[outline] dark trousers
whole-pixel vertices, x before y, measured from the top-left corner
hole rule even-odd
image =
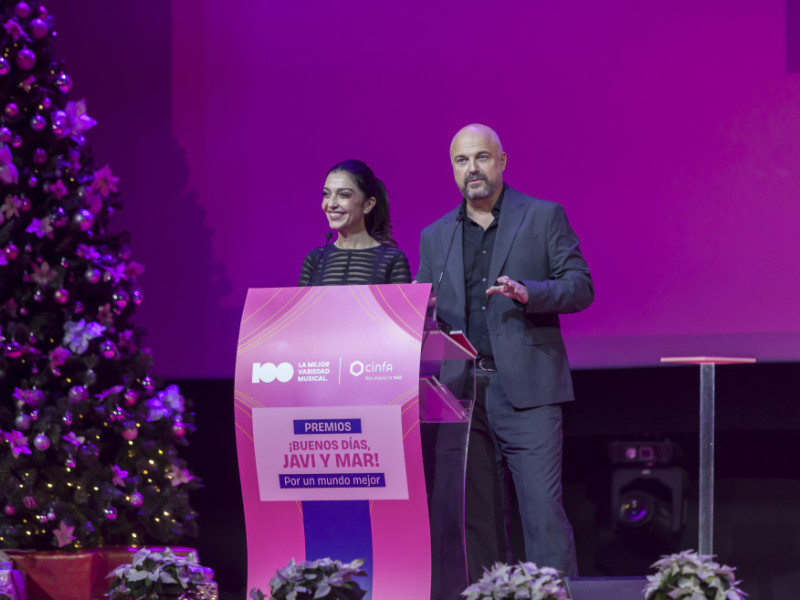
[[[540,566],[554,567],[567,576],[577,576],[577,564],[572,530],[562,506],[561,464],[562,460],[562,415],[560,405],[549,405],[525,409],[516,409],[510,404],[496,373],[478,371],[476,397],[470,432],[466,482],[466,535],[469,576],[473,582],[480,578],[484,567],[491,567],[496,561],[509,562],[524,559]],[[525,557],[514,556],[510,537],[511,506],[518,505],[524,540]],[[516,504],[509,497],[507,482],[512,483],[516,496]]]

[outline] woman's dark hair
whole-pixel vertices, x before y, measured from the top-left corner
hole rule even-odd
[[[333,166],[326,175],[336,172],[346,172],[351,175],[359,189],[368,198],[372,197],[376,198],[376,203],[372,210],[365,215],[365,227],[370,236],[379,242],[393,247],[397,246],[392,234],[387,191],[383,183],[376,177],[371,169],[364,162],[354,159],[347,159]]]

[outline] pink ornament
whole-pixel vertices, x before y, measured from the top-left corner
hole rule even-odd
[[[135,405],[137,401],[137,394],[132,390],[126,390],[123,396],[126,404],[129,406]]]
[[[20,204],[19,208],[21,212],[28,212],[32,208],[32,204],[30,199],[26,197],[22,197],[20,200]]]
[[[5,248],[5,255],[7,260],[12,261],[16,259],[19,255],[19,251],[17,247],[13,243],[9,243]]]
[[[24,71],[29,71],[35,66],[36,62],[36,57],[35,53],[31,50],[27,48],[22,48],[17,54],[15,62],[20,69]]]
[[[130,497],[129,501],[132,507],[137,508],[141,507],[144,502],[144,498],[142,494],[138,492],[134,492]]]
[[[49,438],[45,435],[40,433],[35,436],[34,441],[34,447],[38,450],[42,451],[46,451],[50,446],[50,442]]]
[[[65,464],[66,468],[73,468],[76,466],[76,462],[74,457],[70,456],[66,459]]]
[[[54,298],[57,303],[62,305],[66,303],[69,299],[69,292],[65,289],[61,288],[54,292]]]
[[[34,497],[32,496],[27,496],[23,499],[23,503],[26,508],[31,509],[36,507],[36,501]]]
[[[100,351],[103,357],[107,359],[113,359],[117,357],[118,353],[116,346],[112,341],[106,339],[101,345]]]
[[[12,118],[16,117],[19,113],[19,108],[16,103],[10,102],[5,107],[4,111],[7,117]]]
[[[31,11],[29,6],[25,1],[20,1],[15,7],[15,12],[16,16],[23,19],[28,17]]]
[[[58,76],[55,83],[57,88],[63,93],[69,92],[72,86],[72,82],[70,77],[65,73],[61,72]]]
[[[70,388],[68,393],[68,397],[71,403],[77,403],[85,401],[89,398],[89,394],[85,386],[81,385],[75,385]]]
[[[44,20],[40,18],[32,20],[30,24],[31,32],[34,39],[38,40],[42,39],[47,36],[49,32],[49,28]]]
[[[41,148],[37,148],[34,152],[34,156],[33,157],[34,163],[39,164],[44,164],[47,159],[47,154],[45,150]]]
[[[117,516],[117,511],[115,507],[110,505],[104,509],[104,513],[107,520],[111,521],[116,520]]]
[[[5,58],[0,56],[0,76],[3,76],[9,73],[11,68],[9,63],[8,62]]]
[[[31,119],[30,123],[31,127],[34,131],[39,132],[45,128],[46,124],[46,119],[42,115],[37,113]]]
[[[77,226],[80,231],[85,231],[89,230],[92,226],[94,221],[94,216],[89,210],[85,209],[81,209],[76,212],[73,218],[73,223]]]
[[[0,127],[0,142],[7,143],[11,140],[12,134],[11,130],[7,127],[3,126],[4,127]]]
[[[5,345],[4,350],[4,354],[10,358],[19,358],[22,354],[22,349],[16,341],[11,341]]]
[[[84,279],[91,284],[95,284],[99,282],[101,278],[101,273],[99,269],[95,267],[88,267],[84,275]]]
[[[126,441],[131,441],[135,440],[138,436],[138,429],[134,426],[123,429],[122,434],[123,439],[128,440]]]
[[[177,421],[172,425],[173,434],[177,437],[185,437],[187,430],[185,425],[183,422]]]

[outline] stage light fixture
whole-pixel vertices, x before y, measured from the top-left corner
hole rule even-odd
[[[649,441],[613,442],[609,445],[609,456],[614,464],[621,465],[612,472],[612,514],[614,528],[619,534],[657,538],[667,542],[679,538],[686,524],[686,492],[688,485],[688,475],[682,467],[669,465],[676,453],[676,448],[670,440]]]

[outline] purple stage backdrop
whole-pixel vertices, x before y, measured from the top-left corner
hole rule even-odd
[[[388,187],[397,239],[417,271],[419,230],[459,202],[448,158],[449,141],[460,126],[477,120],[497,129],[508,153],[507,182],[525,192],[564,204],[595,279],[597,299],[587,311],[562,319],[572,363],[578,367],[655,365],[661,355],[696,354],[748,355],[763,360],[800,360],[800,235],[800,12],[797,0],[604,1],[414,2],[217,2],[193,0],[146,0],[136,3],[50,1],[57,22],[62,56],[98,127],[90,135],[97,159],[118,174],[125,204],[117,226],[132,231],[134,256],[147,265],[139,323],[148,330],[158,373],[173,377],[232,377],[238,325],[247,288],[295,285],[305,252],[323,243],[327,227],[319,205],[326,168],[348,156],[366,160]]]

